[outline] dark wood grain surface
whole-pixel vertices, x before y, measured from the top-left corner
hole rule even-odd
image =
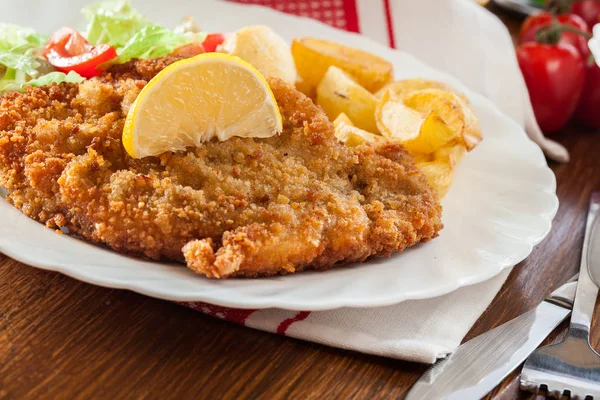
[[[106,289],[86,284],[56,273],[39,270],[22,264],[0,254],[0,399],[24,399],[205,398],[320,399],[324,398],[355,399],[401,398],[426,368],[422,365],[360,354],[264,333],[212,318],[174,304],[125,291]],[[497,297],[475,325],[466,339],[472,338],[529,310],[542,300],[548,292],[575,273],[578,268],[588,196],[593,189],[600,190],[600,134],[580,127],[569,127],[554,137],[570,149],[572,162],[562,165],[550,163],[557,177],[560,206],[551,234],[537,247],[529,258],[515,268]],[[488,397],[497,399],[532,398],[519,391],[516,372]],[[514,33],[519,22],[507,15],[499,14]],[[597,347],[600,336],[600,324],[595,322],[594,342]],[[555,340],[564,333],[564,324],[549,340]]]

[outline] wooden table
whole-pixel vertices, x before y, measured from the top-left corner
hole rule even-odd
[[[237,398],[316,398],[401,398],[424,370],[426,366],[335,349],[257,331],[209,317],[169,302],[154,299],[126,291],[106,289],[86,284],[56,273],[35,269],[0,255],[0,398],[20,399],[99,398]],[[571,151],[572,161],[566,165],[550,164],[557,177],[560,206],[552,232],[533,252],[529,258],[515,268],[495,300],[469,333],[466,339],[472,338],[529,310],[542,300],[549,291],[574,274],[578,269],[588,197],[591,191],[600,188],[600,134],[583,128],[569,127],[555,137]],[[527,398],[532,397],[519,392],[516,372],[491,394],[490,398]],[[519,22],[500,14],[514,33]],[[600,337],[600,324],[596,322],[595,345]],[[564,335],[565,324],[558,330]]]

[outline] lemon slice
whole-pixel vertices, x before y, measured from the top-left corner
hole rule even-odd
[[[282,131],[282,119],[275,99],[266,80],[254,67],[237,57],[219,53],[205,53],[195,57],[176,62],[167,67],[154,77],[142,90],[130,109],[126,119],[122,137],[123,144],[127,152],[134,158],[141,158],[160,154],[167,151],[178,151],[201,144],[215,137],[222,141],[226,140],[234,136],[263,138],[270,137]]]

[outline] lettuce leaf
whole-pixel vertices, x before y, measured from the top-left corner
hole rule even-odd
[[[19,54],[15,52],[0,50],[0,64],[7,68],[22,72],[31,77],[36,77],[38,76],[41,63],[38,58],[33,55],[32,52],[28,51],[24,54]]]
[[[67,74],[60,72],[51,72],[38,78],[22,82],[18,82],[14,80],[0,80],[0,92],[17,91],[23,91],[25,88],[30,86],[35,87],[50,85],[54,83],[59,84],[64,82],[73,83],[82,83],[85,79],[75,72],[71,71]]]
[[[109,62],[110,64],[127,62],[133,58],[154,58],[167,55],[180,46],[195,42],[202,42],[206,35],[202,33],[180,33],[154,24],[134,9],[128,0],[112,0],[85,7],[82,11],[88,23],[87,38],[92,44],[106,43],[111,45],[117,49],[119,57]]]
[[[118,0],[114,1],[107,1],[88,6],[82,9],[82,13],[88,22],[87,34],[87,38],[89,42],[95,45],[102,43],[109,44],[116,48],[122,47],[138,32],[145,27],[151,25],[151,22],[132,7],[128,0]]]
[[[37,49],[41,48],[47,38],[42,35],[37,34],[33,29],[16,25],[6,24],[0,24],[0,65],[2,65],[4,70],[4,78],[11,69],[16,72],[20,72],[31,77],[37,77],[41,66],[40,59],[36,53],[38,53]]]
[[[33,29],[11,24],[0,24],[0,50],[4,51],[8,51],[8,50],[19,53],[24,52],[29,49],[40,47],[46,42],[48,38],[35,32]]]
[[[22,87],[29,81],[36,78],[50,69],[49,64],[40,56],[41,48],[48,38],[37,33],[33,29],[16,25],[6,24],[0,24],[0,92],[11,90],[17,90]]]
[[[119,63],[123,63],[135,58],[154,58],[166,55],[182,45],[203,41],[206,35],[203,33],[178,33],[158,25],[152,25],[144,28],[133,36],[125,45],[124,47],[118,50],[119,56],[115,61]]]

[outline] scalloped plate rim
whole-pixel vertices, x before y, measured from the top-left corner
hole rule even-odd
[[[351,41],[360,43],[359,47],[372,49],[377,53],[385,53],[395,59],[403,58],[416,64],[420,64],[426,72],[435,74],[464,91],[477,107],[485,109],[493,117],[501,119],[511,126],[511,131],[519,131],[524,146],[537,158],[530,166],[532,170],[543,171],[547,175],[543,190],[540,190],[548,204],[542,215],[538,216],[538,226],[535,235],[529,234],[519,255],[505,262],[500,262],[491,267],[481,270],[481,273],[462,276],[444,284],[439,283],[416,291],[395,293],[385,295],[373,294],[367,298],[350,299],[347,294],[334,299],[330,298],[325,301],[308,297],[292,299],[275,299],[271,296],[258,296],[242,299],[229,299],[211,296],[213,289],[193,296],[181,295],[163,288],[145,284],[146,280],[116,279],[83,269],[74,269],[69,266],[57,265],[48,260],[40,260],[37,254],[12,248],[5,238],[0,237],[0,250],[11,258],[39,268],[55,271],[89,283],[112,288],[127,289],[146,295],[174,301],[202,301],[222,306],[238,308],[281,308],[293,310],[325,310],[343,307],[375,307],[392,305],[404,301],[437,297],[451,292],[461,287],[479,283],[492,278],[505,269],[515,265],[527,257],[535,246],[544,239],[551,229],[553,219],[558,209],[558,200],[555,193],[556,187],[555,177],[546,164],[541,150],[526,136],[521,127],[500,112],[489,100],[469,90],[454,78],[419,61],[412,55],[388,48],[361,35],[336,29],[311,19],[284,14],[278,11],[254,5],[238,5],[229,3],[208,1],[204,3],[203,8],[208,4],[222,12],[245,10],[243,18],[248,24],[257,15],[257,19],[263,19],[268,16],[302,25],[317,27],[327,36],[346,37]],[[0,208],[7,206],[12,207],[7,201],[1,200]],[[294,278],[293,274],[279,279]],[[313,274],[329,274],[327,271]],[[249,285],[257,280],[248,280]],[[210,13],[204,13],[208,20]],[[38,229],[45,229],[40,223]],[[136,4],[139,8],[143,8],[141,4]],[[29,221],[25,215],[20,216]]]

